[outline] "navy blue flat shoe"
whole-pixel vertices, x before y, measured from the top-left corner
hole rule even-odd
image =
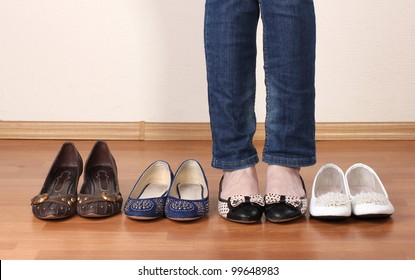
[[[183,162],[177,171],[167,197],[165,208],[165,214],[167,218],[178,221],[188,221],[202,218],[209,212],[209,195],[208,184],[203,170],[200,164],[195,160],[190,159]]]
[[[124,214],[130,218],[140,220],[149,220],[158,218],[164,216],[164,209],[168,191],[171,185],[173,174],[168,163],[164,161],[158,160],[150,165],[141,175],[132,190],[124,207]]]

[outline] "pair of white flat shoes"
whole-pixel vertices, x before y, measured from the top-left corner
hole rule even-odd
[[[330,163],[321,167],[314,180],[310,204],[310,214],[312,217],[326,219],[343,219],[353,215],[358,217],[369,218],[388,217],[394,212],[394,208],[388,198],[388,195],[381,181],[375,171],[370,167],[361,163],[354,164],[344,173],[339,167],[334,164]]]

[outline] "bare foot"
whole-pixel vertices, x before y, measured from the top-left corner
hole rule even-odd
[[[300,177],[300,168],[287,167],[276,165],[269,165],[267,169],[267,174],[266,193],[270,193],[282,195],[304,196],[305,194]]]
[[[252,166],[247,168],[238,170],[230,171],[224,171],[224,175],[222,183],[222,191],[220,195],[221,199],[226,199],[234,195],[240,195],[247,196],[255,194],[259,194],[259,187],[257,175],[256,171],[255,166]]]

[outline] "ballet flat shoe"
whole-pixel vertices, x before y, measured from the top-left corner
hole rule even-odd
[[[244,223],[255,223],[261,221],[263,213],[264,201],[263,197],[259,194],[249,195],[251,196],[235,195],[230,197],[226,200],[221,197],[223,177],[222,176],[219,187],[218,208],[219,215],[225,219],[233,222]]]
[[[208,183],[201,165],[196,160],[190,159],[183,162],[175,173],[173,181],[168,192],[165,207],[165,216],[171,220],[180,221],[189,221],[199,219],[205,216],[209,210],[209,194]]]
[[[304,196],[281,195],[272,193],[265,194],[265,216],[268,221],[276,223],[285,222],[293,220],[299,218],[305,214],[307,210],[307,198],[306,191],[303,179],[300,177],[305,194]]]
[[[332,219],[334,220],[347,218],[351,216],[351,206],[349,190],[345,182],[345,177],[343,172],[336,164],[329,163],[322,166],[317,173],[314,179],[309,209],[311,217],[323,219]]]
[[[82,159],[74,144],[70,142],[66,142],[62,146],[55,159],[51,167],[39,194],[31,199],[32,211],[35,216],[40,219],[61,219],[69,217],[76,213],[76,209],[77,187],[79,179],[82,173],[83,165]]]
[[[151,164],[141,175],[131,191],[131,192],[124,207],[124,212],[127,217],[139,220],[149,220],[158,218],[164,216],[164,210],[167,197],[167,193],[171,185],[173,178],[173,174],[168,163],[164,161],[158,160]]]
[[[352,208],[352,214],[357,217],[364,218],[383,218],[391,216],[394,212],[394,208],[388,197],[385,187],[376,173],[371,167],[361,163],[356,163],[347,170],[345,174],[345,180],[349,190]]]

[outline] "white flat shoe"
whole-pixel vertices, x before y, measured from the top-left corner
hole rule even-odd
[[[352,166],[346,171],[345,176],[346,183],[349,189],[352,206],[352,212],[355,216],[371,218],[382,217],[387,217],[393,214],[394,208],[388,198],[388,195],[381,181],[375,171],[368,166],[361,163],[357,163]]]
[[[349,191],[346,185],[343,171],[336,165],[331,163],[322,166],[316,175],[313,184],[310,205],[310,215],[316,218],[327,219],[344,219],[351,216],[351,207]]]

